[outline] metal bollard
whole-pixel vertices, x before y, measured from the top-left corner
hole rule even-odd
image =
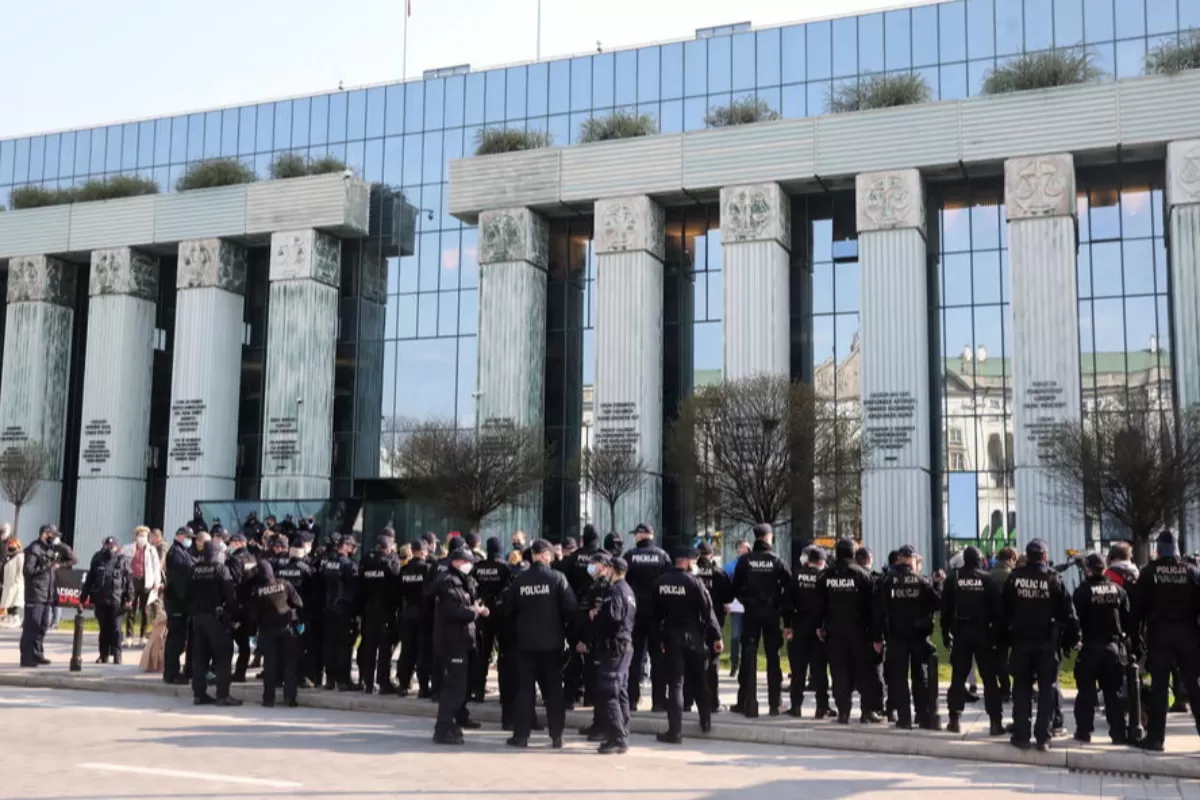
[[[1142,704],[1140,670],[1138,662],[1130,655],[1126,671],[1129,716],[1127,737],[1130,742],[1135,742],[1143,738],[1144,732],[1142,726]]]
[[[942,730],[941,718],[938,712],[939,686],[939,660],[936,648],[932,648],[928,661],[928,686],[926,714],[930,730]]]
[[[82,669],[82,655],[84,628],[84,617],[82,607],[78,607],[76,613],[73,631],[72,653],[69,666],[69,671],[74,672],[80,672]]]

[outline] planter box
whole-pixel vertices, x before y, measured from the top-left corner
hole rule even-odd
[[[556,210],[559,205],[559,191],[562,147],[542,149],[455,160],[450,163],[450,197],[447,205],[451,214],[474,223],[480,210],[514,207],[528,207],[545,212]]]
[[[561,163],[560,198],[563,202],[589,204],[598,199],[640,194],[670,194],[682,187],[683,167],[683,134],[669,134],[584,144],[562,149]]]
[[[0,212],[0,259],[26,255],[84,256],[92,249],[124,246],[168,249],[185,239],[223,237],[263,237],[280,230],[314,228],[343,237],[365,236],[368,229],[370,188],[359,178],[333,174],[292,179],[13,211]]]

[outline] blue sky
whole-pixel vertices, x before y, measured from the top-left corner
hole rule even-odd
[[[404,0],[11,0],[0,0],[0,51],[5,57],[5,78],[0,83],[0,137],[83,126],[334,89],[343,80],[346,87],[396,80],[402,76]],[[758,26],[918,4],[909,0],[651,0],[542,0],[542,58],[596,50],[598,39],[606,49],[690,37],[696,28],[746,21]],[[429,68],[470,62],[475,68],[535,59],[538,0],[411,0],[414,12],[409,20],[407,74],[411,77]]]

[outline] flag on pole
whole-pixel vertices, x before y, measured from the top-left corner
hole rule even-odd
[[[412,14],[412,0],[406,0],[406,13],[409,18]]]

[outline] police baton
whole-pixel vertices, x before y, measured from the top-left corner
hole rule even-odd
[[[76,610],[76,614],[74,620],[73,631],[72,652],[69,664],[69,672],[80,672],[82,669],[82,655],[84,628],[84,616],[81,604]]]

